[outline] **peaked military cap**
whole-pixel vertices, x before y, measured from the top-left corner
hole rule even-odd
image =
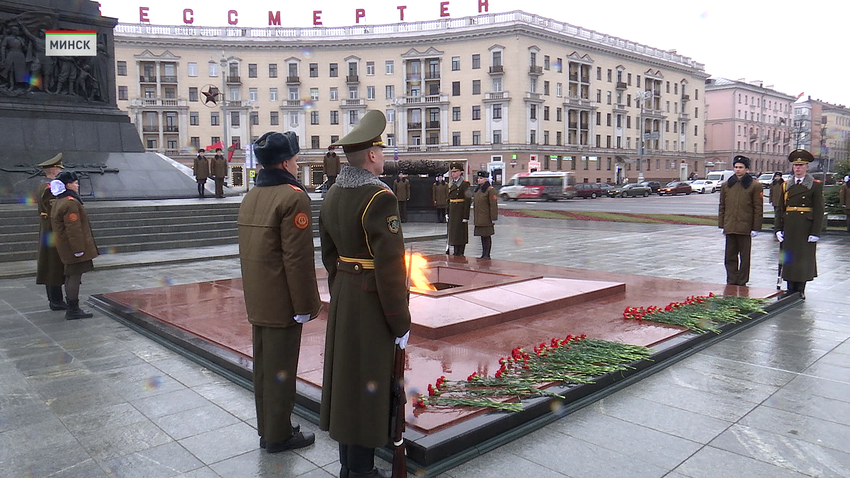
[[[334,146],[342,146],[346,153],[354,152],[367,149],[374,146],[385,147],[384,141],[383,143],[381,136],[386,126],[386,118],[382,112],[377,110],[371,110],[365,114],[358,124],[349,133],[339,140],[331,145]]]
[[[262,165],[270,165],[277,164],[292,158],[299,153],[300,149],[298,138],[295,132],[288,131],[284,133],[274,132],[267,132],[259,138],[253,143],[253,150],[257,160]]]
[[[54,168],[52,167],[64,168],[61,162],[63,155],[61,152],[51,158],[38,164],[39,167],[46,168]]]
[[[788,159],[792,164],[807,164],[815,160],[811,153],[804,149],[796,149],[789,154]]]
[[[485,178],[489,178],[489,174],[488,172],[483,170],[480,170],[476,172],[477,177]]]
[[[457,162],[452,162],[450,165],[450,170],[453,171],[463,171],[463,167],[462,167],[461,163]]]
[[[751,164],[751,162],[750,158],[740,155],[738,155],[733,158],[733,165],[739,163],[744,164],[745,168],[749,169]]]

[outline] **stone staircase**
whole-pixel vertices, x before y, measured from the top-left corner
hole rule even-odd
[[[238,243],[237,218],[240,202],[223,202],[211,199],[203,201],[169,204],[158,204],[135,201],[124,203],[114,201],[101,203],[90,201],[85,204],[99,250],[103,253],[122,253],[234,244]],[[35,206],[11,205],[13,206],[0,208],[0,263],[35,260],[38,237],[38,214]],[[312,208],[314,235],[318,236],[318,217],[321,201],[313,201]]]

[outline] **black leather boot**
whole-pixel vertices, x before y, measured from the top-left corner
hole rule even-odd
[[[94,315],[79,308],[79,300],[72,300],[68,299],[68,309],[66,310],[65,319],[68,320],[74,320],[93,317]]]
[[[63,299],[62,291],[61,286],[53,286],[47,285],[46,287],[49,304],[50,309],[55,311],[64,310],[68,310],[68,305]]]

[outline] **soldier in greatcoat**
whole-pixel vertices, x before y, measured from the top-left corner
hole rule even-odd
[[[339,443],[340,476],[352,478],[369,476],[390,477],[391,473],[374,467],[374,449],[389,444],[393,361],[396,346],[405,348],[409,336],[410,322],[403,239],[396,197],[378,177],[383,171],[384,160],[382,134],[387,122],[382,112],[374,110],[367,113],[351,132],[334,144],[343,147],[347,161],[322,203],[319,225],[323,263],[327,271],[331,299],[327,325],[320,419],[320,427]]]
[[[200,148],[193,164],[193,172],[196,179],[199,198],[205,198],[205,185],[210,173],[210,168],[209,161],[205,156],[205,150]]]
[[[474,226],[474,236],[481,236],[482,248],[482,252],[481,259],[490,259],[492,243],[492,236],[494,233],[494,225],[498,219],[498,199],[496,190],[492,187],[489,181],[489,173],[486,171],[478,171],[476,174],[478,183],[473,194]]]
[[[471,198],[470,183],[462,178],[463,167],[460,163],[455,162],[450,165],[450,175],[451,179],[448,186],[448,244],[453,247],[452,254],[456,256],[463,256],[465,251],[465,247],[468,242],[468,222],[470,214]]]
[[[37,256],[37,271],[36,284],[45,284],[50,310],[67,310],[67,304],[63,298],[62,286],[65,280],[64,271],[64,265],[55,246],[55,239],[51,222],[51,211],[55,198],[50,189],[50,182],[63,170],[62,159],[63,153],[59,153],[55,156],[39,164],[43,169],[47,182],[39,186],[37,196],[39,216],[39,246]]]
[[[435,180],[435,182],[432,186],[432,200],[434,205],[437,210],[438,223],[444,223],[446,220],[446,214],[448,202],[448,188],[444,176],[440,175]]]
[[[323,159],[323,168],[328,182],[325,188],[325,192],[335,183],[337,175],[339,174],[340,168],[340,160],[336,152],[333,150],[334,146],[329,146],[328,150]]]
[[[295,403],[297,370],[303,324],[318,315],[321,305],[316,281],[310,199],[304,187],[296,180],[299,147],[297,135],[292,131],[284,133],[268,132],[254,142],[253,150],[262,169],[258,173],[255,187],[246,194],[240,206],[238,217],[239,250],[243,282],[243,290],[248,319],[252,326],[253,350],[253,378],[260,447],[271,453],[308,446],[315,441],[315,435],[292,426],[290,419]]]
[[[806,283],[817,276],[816,245],[823,227],[824,215],[824,206],[823,183],[815,179],[807,173],[809,163],[814,160],[810,152],[798,148],[789,155],[789,160],[792,164],[793,177],[786,182],[784,194],[780,196],[780,202],[776,209],[776,237],[783,245],[783,258],[782,277],[787,283],[787,293],[799,292],[804,300]]]
[[[215,198],[224,198],[224,186],[225,180],[228,174],[228,168],[227,161],[223,154],[221,148],[217,148],[216,153],[212,161],[211,170],[211,175],[214,180],[215,186]]]
[[[762,228],[763,216],[763,186],[749,174],[750,159],[744,156],[734,156],[733,161],[734,175],[722,184],[719,203],[718,225],[726,239],[725,254],[726,284],[745,286],[749,279],[752,242]]]
[[[403,172],[399,172],[396,179],[393,182],[392,188],[397,198],[401,222],[403,223],[407,221],[407,203],[411,196],[411,184],[407,177]]]
[[[64,266],[65,286],[68,308],[65,315],[65,320],[72,320],[92,317],[94,315],[79,308],[79,293],[82,274],[94,269],[92,260],[99,255],[85,208],[79,195],[79,183],[76,173],[66,171],[58,174],[50,184],[52,193],[56,198],[51,211],[51,222],[56,241],[56,247]]]
[[[772,205],[777,204],[778,201],[777,196],[784,193],[784,181],[782,172],[775,172],[772,179],[770,186],[770,193],[769,200]]]
[[[850,232],[850,180],[849,182],[846,177],[844,183],[840,188],[839,193],[840,204],[843,209],[846,218],[847,232]]]

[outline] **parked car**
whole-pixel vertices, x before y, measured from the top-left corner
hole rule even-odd
[[[657,181],[644,181],[638,184],[649,187],[651,189],[651,193],[654,194],[658,192],[658,191],[661,187],[661,183]]]
[[[607,183],[596,183],[599,188],[600,188],[601,192],[600,196],[606,196],[608,192],[609,191],[615,187]]]
[[[602,189],[595,183],[578,183],[575,185],[576,197],[587,198],[595,199],[603,194]]]
[[[710,180],[699,179],[690,182],[692,192],[697,192],[701,194],[706,192],[713,193],[717,190],[719,186],[715,182]]]
[[[634,183],[627,184],[613,187],[607,194],[611,197],[628,197],[626,196],[634,197],[639,196],[648,197],[651,193],[651,189],[647,186]]]
[[[692,192],[691,186],[685,181],[673,181],[668,183],[663,187],[658,190],[658,195],[664,195],[666,194],[674,196],[681,193],[688,195]]]

